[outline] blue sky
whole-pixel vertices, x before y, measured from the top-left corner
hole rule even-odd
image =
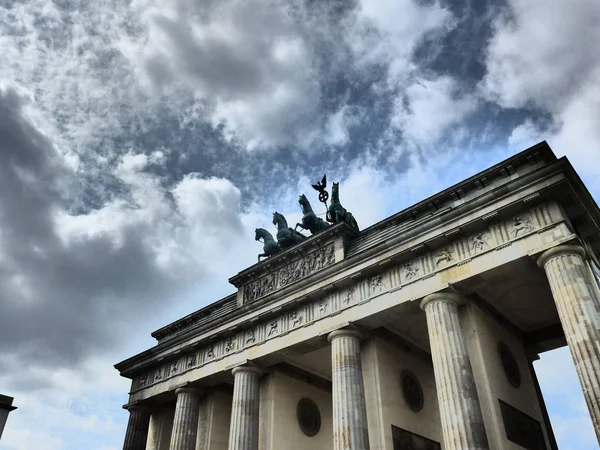
[[[296,197],[324,174],[341,182],[341,198],[363,228],[544,139],[559,156],[567,155],[596,199],[600,199],[600,52],[600,3],[594,0],[505,0],[489,4],[475,0],[286,1],[278,0],[103,0],[95,2],[68,0],[0,1],[0,355],[0,391],[13,396],[19,409],[10,416],[0,449],[117,449],[121,447],[128,414],[119,407],[127,401],[128,381],[120,378],[111,365],[154,344],[150,332],[233,291],[226,279],[254,262],[260,247],[253,239],[254,227],[272,228],[269,218],[274,209],[285,214],[291,223],[300,217]],[[598,448],[567,349],[547,353],[535,364],[561,450]]]

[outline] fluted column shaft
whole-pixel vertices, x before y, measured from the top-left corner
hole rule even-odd
[[[161,425],[159,417],[154,413],[150,415],[148,435],[145,450],[158,450],[159,446],[159,441],[160,431]]]
[[[440,414],[445,450],[478,450],[489,449],[483,418],[464,337],[460,326],[458,308],[461,301],[460,297],[451,293],[437,293],[427,296],[421,303],[421,307],[426,313]]]
[[[234,376],[234,386],[228,450],[257,450],[259,439],[259,401],[260,381],[261,371],[255,367],[247,366],[241,366],[233,369],[232,373]]]
[[[133,406],[128,408],[130,413],[123,447],[123,450],[145,450],[148,433],[150,414],[146,409],[138,406]]]
[[[201,397],[201,390],[190,388],[180,388],[175,391],[177,396],[175,413],[170,444],[170,450],[195,450],[197,435],[199,409]]]
[[[360,354],[360,334],[353,330],[338,330],[329,334],[328,338],[332,348],[333,427],[334,445],[334,450],[369,450],[369,442],[364,385],[362,373]]]
[[[573,245],[563,245],[551,249],[542,254],[537,263],[545,269],[564,332],[583,391],[584,397],[591,416],[596,436],[600,442],[600,299],[593,275],[583,259],[585,252],[582,247]]]

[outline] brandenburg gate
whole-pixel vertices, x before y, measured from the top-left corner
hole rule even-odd
[[[258,262],[229,279],[236,292],[152,333],[157,345],[114,366],[132,382],[127,405],[129,419],[123,449],[128,450],[414,449],[418,450],[557,449],[556,443],[532,364],[540,353],[568,345],[596,433],[600,438],[600,292],[599,288],[600,210],[566,157],[557,159],[545,141],[361,231],[351,213],[343,207],[343,186],[332,184],[330,204],[326,178],[314,186],[322,202],[328,204],[326,220],[318,218],[305,195],[299,199],[304,215],[300,226],[288,227],[282,214],[275,213],[276,239],[268,230],[256,229],[256,238],[265,246]]]

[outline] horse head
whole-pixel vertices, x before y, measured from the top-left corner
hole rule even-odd
[[[276,225],[278,230],[279,230],[283,228],[288,228],[288,225],[286,220],[284,216],[278,212],[274,212],[273,215],[273,224]]]
[[[262,238],[265,242],[269,240],[273,240],[273,237],[270,232],[263,228],[256,228],[255,231],[255,240],[258,241]]]
[[[336,202],[335,203],[339,202],[339,182],[334,182],[333,181],[331,190],[332,198],[332,202]]]
[[[303,210],[305,210],[306,207],[310,207],[310,203],[307,198],[304,194],[301,194],[299,197],[298,203],[300,204]]]

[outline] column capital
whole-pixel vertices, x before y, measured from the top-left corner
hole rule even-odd
[[[359,339],[357,340],[361,340],[364,338],[363,334],[356,330],[352,329],[344,328],[346,329],[335,330],[328,334],[327,339],[330,344],[334,339],[342,337],[353,337]]]
[[[538,257],[537,263],[540,268],[544,268],[545,264],[550,260],[556,257],[564,255],[577,255],[584,259],[586,253],[585,249],[579,245],[560,245],[547,250]]]
[[[466,303],[466,299],[458,294],[450,292],[439,292],[428,295],[421,300],[420,307],[424,312],[427,306],[427,305],[433,302],[438,301],[442,301],[454,303],[457,305],[461,305]]]
[[[175,389],[175,394],[178,395],[183,393],[187,393],[199,395],[203,394],[205,392],[201,389],[192,387],[184,386],[183,386]]]
[[[149,405],[143,404],[138,401],[134,401],[136,402],[129,403],[122,406],[122,408],[130,412],[134,411],[147,412],[151,412],[151,409]]]
[[[244,372],[259,375],[259,376],[263,374],[263,371],[257,367],[248,365],[241,365],[243,366],[238,366],[232,369],[231,373],[235,376],[238,373]]]

